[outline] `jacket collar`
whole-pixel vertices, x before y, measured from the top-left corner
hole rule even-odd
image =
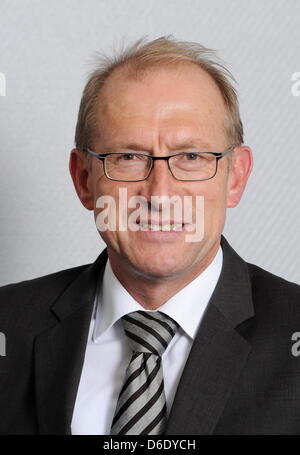
[[[223,251],[223,263],[221,273],[216,287],[211,299],[211,303],[217,306],[220,311],[228,321],[232,327],[235,327],[245,320],[254,316],[254,309],[252,299],[252,292],[251,281],[249,275],[247,263],[243,260],[229,244],[223,235],[221,237],[221,244]]]
[[[251,282],[249,276],[247,263],[235,252],[222,234],[221,239],[221,244],[223,251],[223,264],[221,274],[211,300],[219,309],[232,325],[234,327],[246,319],[254,315],[252,300]],[[101,280],[103,275],[107,259],[107,248],[105,248],[98,257],[95,262],[87,266],[79,276],[54,303],[52,309],[53,313],[61,320],[67,317],[87,302],[94,299],[96,290],[97,279]],[[83,299],[82,294],[83,288],[85,292]]]
[[[236,329],[238,325],[254,316],[251,283],[247,263],[236,253],[222,235],[221,242],[223,250],[223,264],[219,280],[213,293],[193,344],[178,386],[169,416],[165,435],[199,435],[212,434],[215,429],[237,380],[247,361],[248,356],[251,350],[251,345],[240,335]]]
[[[205,434],[213,432],[233,385],[245,363],[251,347],[235,329],[237,325],[254,315],[250,282],[247,265],[222,236],[221,243],[223,250],[223,267],[217,284],[204,315],[180,380],[168,421],[166,434]],[[43,434],[70,434],[70,427],[83,364],[90,322],[92,314],[97,281],[102,278],[107,258],[107,251],[105,248],[94,263],[87,266],[53,303],[51,310],[59,321],[36,337],[34,346],[35,364],[35,383],[39,431]]]

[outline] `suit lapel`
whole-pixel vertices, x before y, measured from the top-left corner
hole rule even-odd
[[[254,315],[251,294],[251,286],[247,265],[235,252],[222,235],[223,263],[221,274],[198,331],[181,377],[170,414],[165,434],[211,434],[216,426],[232,389],[247,359],[251,347],[236,330],[237,325]],[[85,355],[85,351],[96,290],[97,279],[102,280],[107,254],[106,248],[94,263],[83,270],[54,303],[52,310],[55,317],[52,326],[36,337],[34,349],[36,395],[39,432],[43,434],[71,434],[70,428],[73,411]]]
[[[101,280],[107,258],[107,253],[105,249],[93,264],[84,269],[55,302],[52,308],[53,313],[59,321],[50,328],[36,337],[34,346],[36,395],[39,432],[43,434],[71,434],[70,428],[72,416],[84,359],[87,340],[98,278]]]
[[[236,330],[237,325],[254,315],[251,292],[251,285],[247,265],[230,246],[222,235],[223,263],[221,274],[194,341],[182,375],[176,393],[170,413],[165,434],[170,435],[197,435],[212,434],[216,426],[236,381],[244,366],[251,348],[249,344]]]

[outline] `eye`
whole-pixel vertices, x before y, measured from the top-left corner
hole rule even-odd
[[[186,153],[185,156],[188,160],[195,160],[200,157],[196,154],[192,152],[188,152],[190,153]]]
[[[124,154],[120,157],[123,158],[125,160],[133,160],[136,156],[135,154],[127,153],[129,154]]]
[[[214,156],[211,154],[204,152],[197,152],[199,153],[191,152],[187,152],[183,154],[183,156],[185,161],[198,161],[198,163],[204,163],[209,162],[214,160]]]

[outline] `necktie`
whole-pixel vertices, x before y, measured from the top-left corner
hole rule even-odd
[[[161,357],[174,335],[179,326],[172,318],[161,312],[134,311],[121,318],[130,346],[133,352],[131,360],[126,372],[122,388],[118,400],[111,428],[111,435],[121,434],[136,435],[142,434],[147,435],[156,435],[163,434],[166,424],[166,404]]]

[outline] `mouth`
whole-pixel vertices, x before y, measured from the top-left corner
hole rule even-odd
[[[159,231],[163,232],[176,231],[180,231],[184,230],[185,225],[186,224],[179,221],[171,220],[167,223],[168,222],[160,222],[156,221],[148,222],[148,220],[142,220],[138,219],[136,222],[137,227],[138,225],[138,230],[149,231]]]

